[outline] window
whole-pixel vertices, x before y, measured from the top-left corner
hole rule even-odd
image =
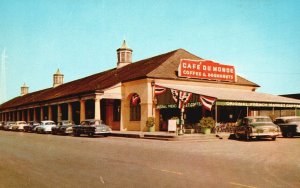
[[[121,61],[119,62],[125,62],[125,52],[121,52]]]
[[[141,112],[140,99],[139,95],[135,94],[134,93],[130,99],[130,121],[140,121],[141,119]]]

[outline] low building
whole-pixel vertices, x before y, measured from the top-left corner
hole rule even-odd
[[[47,119],[56,121],[71,120],[78,124],[81,120],[93,118],[101,119],[114,130],[129,131],[147,131],[146,123],[147,117],[155,117],[155,131],[168,131],[168,120],[173,117],[183,118],[186,126],[197,123],[203,116],[212,116],[219,122],[235,122],[246,115],[275,115],[285,110],[292,110],[295,114],[300,107],[300,100],[256,92],[258,85],[236,74],[233,66],[221,64],[203,59],[182,49],[178,49],[167,53],[132,63],[132,49],[128,48],[124,40],[121,48],[117,49],[117,67],[106,71],[63,84],[64,75],[58,70],[53,76],[53,87],[34,92],[28,94],[28,88],[25,84],[21,90],[21,95],[0,105],[0,121],[16,120],[39,121]]]

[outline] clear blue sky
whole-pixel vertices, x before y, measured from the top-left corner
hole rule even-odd
[[[136,61],[180,48],[185,49],[200,57],[235,66],[238,74],[262,86],[258,91],[275,94],[300,93],[300,1],[276,0],[213,0],[209,1],[191,0],[151,0],[147,1],[131,0],[115,1],[107,0],[0,0],[0,50],[7,49],[7,100],[20,95],[20,87],[25,81],[31,92],[50,87],[52,86],[52,77],[58,67],[65,76],[65,82],[77,79],[112,68],[116,67],[116,49],[120,47],[123,39],[125,38],[129,47],[133,48],[133,60]]]

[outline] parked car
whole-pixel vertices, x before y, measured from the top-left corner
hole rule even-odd
[[[56,127],[52,127],[52,131],[51,133],[55,135],[57,134],[68,135],[66,134],[71,134],[72,132],[72,126],[74,126],[74,122],[72,122],[68,120],[64,120],[60,122],[59,121]]]
[[[9,131],[7,130],[12,130],[12,126],[16,123],[13,121],[7,121],[5,125],[4,126],[4,130]]]
[[[36,133],[51,133],[52,127],[56,127],[56,126],[55,122],[50,120],[45,120],[47,121],[41,121],[40,125],[35,127],[35,129],[34,129]]]
[[[73,129],[73,135],[75,136],[79,136],[82,134],[84,134],[90,136],[99,135],[108,136],[111,132],[111,128],[108,126],[104,124],[103,124],[101,120],[88,119],[81,122],[80,125],[76,125],[72,127]]]
[[[35,127],[39,126],[41,124],[35,121],[30,121],[27,123],[28,124],[24,126],[24,132],[35,132]]]
[[[16,121],[14,125],[12,126],[12,130],[15,131],[23,131],[24,130],[24,126],[25,126],[28,124],[24,121]]]
[[[278,125],[280,127],[282,134],[283,137],[293,137],[299,135],[300,135],[300,117],[298,116],[288,116],[286,117],[280,117],[276,118],[274,123]]]
[[[242,119],[241,123],[236,126],[234,132],[236,138],[239,139],[243,137],[248,141],[252,139],[254,137],[258,138],[257,139],[265,137],[270,138],[273,140],[276,140],[276,137],[279,136],[280,132],[280,128],[272,122],[272,120],[267,116],[249,116]]]

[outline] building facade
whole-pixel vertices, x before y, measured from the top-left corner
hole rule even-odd
[[[125,41],[117,51],[117,64],[116,68],[99,73],[67,83],[63,83],[63,74],[58,70],[53,76],[53,87],[30,93],[26,84],[22,88],[22,95],[0,105],[0,121],[14,121],[18,120],[31,121],[52,120],[56,121],[67,120],[73,121],[77,124],[84,119],[101,119],[114,130],[129,131],[147,131],[146,122],[148,117],[155,117],[155,131],[167,131],[169,118],[176,117],[184,119],[185,125],[190,125],[198,122],[203,116],[211,116],[218,122],[235,122],[246,115],[268,115],[279,116],[284,115],[285,111],[296,114],[300,108],[300,100],[256,92],[258,85],[236,74],[233,66],[225,65],[202,59],[182,49],[177,50],[132,63],[132,49],[128,48]]]

